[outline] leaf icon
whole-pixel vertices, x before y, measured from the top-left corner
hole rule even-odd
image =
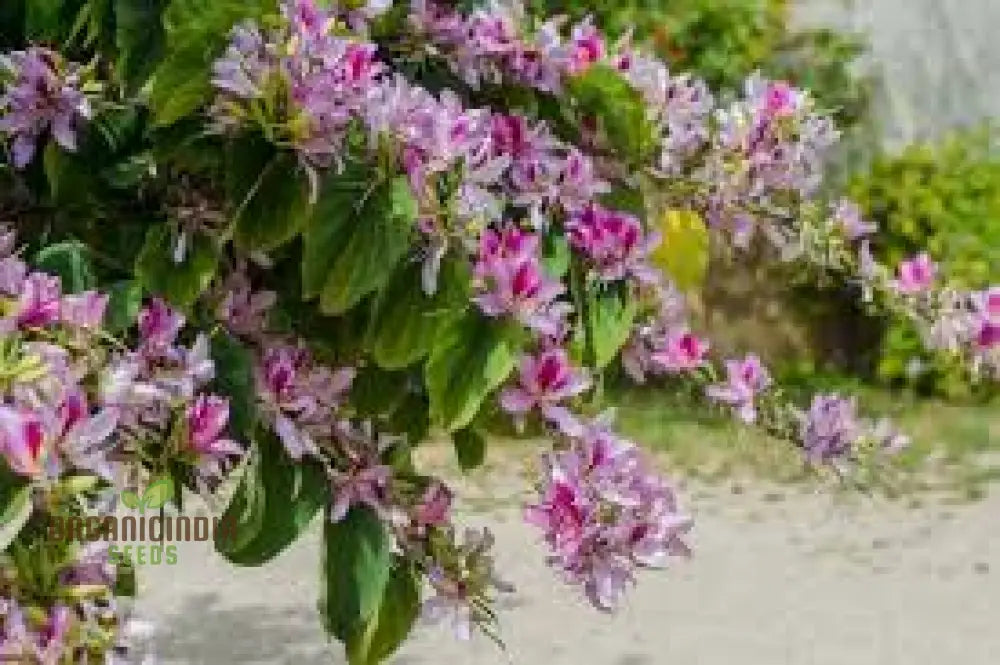
[[[174,497],[174,484],[171,477],[165,476],[152,483],[146,490],[143,496],[143,502],[146,508],[157,510],[161,508]]]
[[[141,510],[142,505],[140,499],[136,493],[130,490],[125,490],[121,492],[120,497],[123,504],[127,507],[134,510]]]

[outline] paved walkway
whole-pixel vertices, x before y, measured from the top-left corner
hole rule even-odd
[[[943,665],[994,665],[1000,652],[1000,493],[975,505],[918,509],[802,494],[796,490],[782,498],[715,493],[697,499],[696,558],[669,571],[645,574],[624,610],[613,618],[595,613],[544,569],[534,537],[508,508],[487,517],[496,526],[501,569],[520,592],[504,603],[501,611],[512,662],[527,665]],[[163,665],[342,664],[341,655],[327,645],[314,617],[318,557],[315,537],[309,537],[264,570],[232,570],[205,547],[184,546],[177,567],[144,569],[145,595],[139,607],[159,624],[158,649]],[[455,642],[444,629],[424,626],[393,662],[397,665],[500,665],[508,660],[485,641],[471,646]]]

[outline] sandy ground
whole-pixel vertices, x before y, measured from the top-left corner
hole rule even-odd
[[[596,614],[544,567],[534,533],[521,525],[513,508],[469,511],[464,520],[495,525],[501,570],[520,590],[500,605],[510,662],[532,665],[647,665],[674,663],[685,665],[988,665],[997,663],[1000,652],[1000,492],[976,504],[915,509],[863,498],[821,496],[802,490],[732,492],[686,488],[696,509],[695,558],[666,571],[646,573],[618,616]],[[338,650],[328,645],[314,618],[318,539],[310,535],[265,569],[232,569],[205,547],[185,544],[176,567],[145,567],[141,612],[158,623],[157,652],[165,665],[342,664]],[[509,660],[486,641],[458,644],[444,628],[423,625],[394,661],[395,665],[502,664]]]

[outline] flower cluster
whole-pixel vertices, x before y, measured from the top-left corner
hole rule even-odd
[[[341,153],[347,127],[369,101],[382,68],[375,58],[375,46],[330,34],[333,16],[320,11],[310,2],[295,2],[283,6],[286,21],[277,32],[262,33],[256,24],[248,22],[234,28],[230,44],[224,56],[215,62],[212,83],[222,93],[217,101],[216,118],[223,128],[263,114],[265,109],[287,109],[288,116],[280,118],[286,131],[286,139],[312,161],[327,164]]]
[[[30,578],[25,578],[25,572],[4,559],[0,559],[0,661],[40,665],[57,665],[61,663],[101,663],[108,665],[148,665],[153,662],[147,652],[150,626],[131,615],[111,591],[117,576],[117,567],[109,560],[107,543],[94,543],[74,548],[76,552],[54,570],[62,593],[66,600],[47,606],[36,605],[30,596],[33,591]]]
[[[635,326],[630,339],[622,353],[623,368],[636,383],[644,383],[649,375],[687,375],[705,366],[708,360],[709,342],[691,331],[688,323],[685,298],[668,281],[656,285],[651,291],[656,306],[652,315],[641,321]]]
[[[61,147],[68,151],[74,151],[77,146],[77,135],[82,123],[90,118],[93,112],[91,102],[83,91],[82,71],[78,66],[64,61],[58,53],[42,47],[32,47],[24,51],[14,52],[0,57],[0,83],[8,76],[12,79],[0,98],[0,134],[7,134],[10,140],[10,152],[13,165],[21,169],[31,161],[36,151],[39,138],[48,132]]]
[[[873,423],[858,417],[856,399],[832,395],[816,395],[808,411],[798,413],[799,433],[806,456],[811,462],[824,463],[854,459],[865,443],[873,443],[878,450],[894,453],[908,445],[908,438],[894,430],[889,422],[885,420]]]
[[[631,277],[641,282],[655,285],[660,279],[660,273],[647,263],[647,257],[660,241],[655,234],[645,234],[638,218],[625,212],[608,210],[597,204],[592,204],[570,214],[566,224],[570,244],[587,258],[601,281],[616,281]]]
[[[508,316],[542,336],[553,338],[560,336],[565,316],[569,309],[568,304],[556,299],[565,292],[565,286],[546,274],[540,260],[538,236],[511,226],[499,231],[487,230],[481,235],[478,255],[474,270],[477,293],[473,300],[485,315],[493,318]]]
[[[663,565],[670,555],[688,554],[682,536],[691,527],[691,520],[681,512],[674,488],[652,471],[633,444],[619,438],[598,423],[588,426],[581,436],[571,439],[566,449],[546,455],[537,500],[526,509],[526,520],[541,529],[551,552],[550,563],[562,571],[570,583],[582,587],[590,601],[599,609],[612,610],[617,606],[628,584],[632,582],[637,568]]]

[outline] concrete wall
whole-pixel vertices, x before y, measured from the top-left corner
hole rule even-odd
[[[870,62],[866,63],[883,81],[876,108],[886,146],[892,148],[923,138],[937,136],[949,128],[974,124],[990,117],[1000,119],[1000,0],[800,0],[795,19],[803,25],[821,25],[867,35],[871,50]]]

